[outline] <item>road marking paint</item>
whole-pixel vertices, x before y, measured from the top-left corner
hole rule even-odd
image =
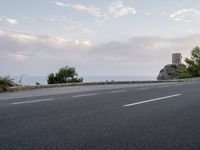
[[[93,93],[90,93],[92,94],[84,94],[72,96],[73,98],[77,98],[82,97],[93,96],[97,94]]]
[[[116,91],[112,91],[108,92],[113,94],[116,93],[122,93],[127,91],[125,90],[117,90]]]
[[[177,85],[173,85],[176,86],[184,86],[186,84],[175,84]]]
[[[51,101],[55,100],[50,98],[48,99],[43,99],[37,100],[25,101],[12,103],[10,104],[14,105],[25,104],[29,103],[33,103],[45,101]]]
[[[141,88],[137,88],[137,90],[145,90],[151,88],[149,87],[145,87]]]
[[[181,96],[181,94],[174,94],[176,95],[172,95],[158,98],[147,100],[139,102],[128,104],[122,106],[125,107],[126,107],[138,105],[151,102],[162,100],[171,98]]]
[[[158,88],[162,88],[169,87],[169,85],[165,85],[161,86],[157,86]]]

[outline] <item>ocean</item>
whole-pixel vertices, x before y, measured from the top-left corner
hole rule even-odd
[[[152,80],[156,80],[156,76],[81,76],[84,78],[84,82],[92,82],[115,81],[139,81]],[[35,85],[36,83],[37,82],[41,84],[42,85],[46,85],[47,83],[47,77],[43,76],[23,76],[21,81],[23,82],[20,82],[24,85]],[[15,81],[13,82],[19,83],[20,77],[18,76],[11,77],[13,76],[10,77]]]

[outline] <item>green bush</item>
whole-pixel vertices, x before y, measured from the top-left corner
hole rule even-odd
[[[192,76],[188,71],[184,71],[180,74],[179,78],[182,79],[188,78],[192,78]]]
[[[4,76],[6,77],[0,77],[0,92],[7,91],[8,88],[13,86],[16,84],[12,81],[14,80],[12,79],[8,76]]]
[[[191,57],[190,59],[188,58],[185,59],[185,63],[186,61],[188,68],[187,66],[187,71],[191,76],[192,77],[200,77],[200,47],[195,47],[191,52]]]
[[[54,73],[50,73],[48,77],[48,81],[47,79],[48,84],[55,84],[56,83]]]
[[[48,77],[48,81],[47,79],[48,84],[55,84],[66,83],[70,83],[83,82],[83,78],[78,78],[78,75],[74,67],[73,67],[65,66],[67,67],[60,68],[58,72],[59,73],[50,73]]]

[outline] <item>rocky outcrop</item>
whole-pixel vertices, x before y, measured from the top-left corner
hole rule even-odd
[[[186,70],[186,65],[182,64],[178,65],[166,65],[160,72],[157,78],[159,80],[168,80],[179,79],[180,74],[185,70]]]

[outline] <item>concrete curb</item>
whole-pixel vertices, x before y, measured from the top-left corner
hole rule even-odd
[[[200,81],[200,77],[197,77],[195,78],[182,79],[178,79],[182,82],[189,82]]]
[[[85,86],[102,85],[110,85],[127,84],[138,84],[155,83],[163,83],[180,82],[184,82],[180,80],[169,80],[167,81],[116,81],[100,82],[94,82],[78,83],[73,83],[57,84],[47,85],[31,86],[20,86],[10,87],[8,90],[8,92],[22,91],[29,90],[40,89],[49,88],[64,87],[81,86]]]
[[[165,83],[182,82],[191,82],[200,81],[200,78],[190,78],[188,79],[183,79],[171,80],[155,81],[115,81],[99,82],[94,82],[78,83],[73,83],[57,84],[47,85],[31,86],[22,86],[10,87],[8,90],[8,92],[23,91],[28,90],[41,89],[48,88],[65,87],[80,86],[84,86],[101,85],[110,85],[127,84],[138,84],[155,83]]]

